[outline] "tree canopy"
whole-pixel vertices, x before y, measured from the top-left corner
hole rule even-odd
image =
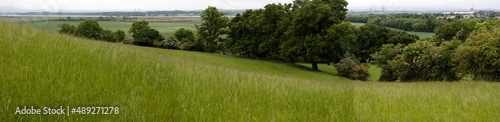
[[[76,30],[76,35],[84,37],[91,39],[95,39],[97,40],[101,38],[101,34],[103,30],[100,26],[98,22],[95,20],[85,20],[87,21],[80,22]]]
[[[200,25],[198,25],[194,26],[197,28],[198,38],[204,43],[206,52],[211,52],[211,53],[215,52],[220,51],[220,44],[223,40],[221,36],[228,33],[228,28],[227,30],[229,19],[223,16],[225,15],[216,8],[217,7],[212,7],[210,6],[201,13],[201,18],[204,22]]]
[[[159,31],[156,30],[149,27],[149,23],[147,21],[141,20],[143,21],[137,21],[133,23],[131,28],[129,29],[129,33],[131,33],[134,40],[132,43],[136,45],[145,46],[150,46],[150,47],[154,46],[154,42],[159,42],[164,40],[165,38],[161,35],[160,35]]]
[[[293,5],[291,19],[291,26],[285,33],[288,39],[280,45],[282,56],[292,62],[298,61],[311,62],[313,70],[319,70],[317,66],[318,63],[330,63],[336,59],[339,60],[344,55],[333,55],[337,52],[334,49],[337,40],[332,40],[325,37],[330,34],[328,30],[332,28],[347,27],[350,26],[337,26],[335,25],[340,24],[346,19],[347,7],[346,9],[348,3],[344,0],[295,0]],[[332,30],[338,30],[337,28]]]

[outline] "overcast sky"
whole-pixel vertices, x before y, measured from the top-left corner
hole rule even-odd
[[[206,8],[208,6],[214,6],[225,9],[249,9],[260,8],[269,3],[290,3],[294,0],[0,0],[0,6],[10,6],[21,9],[42,10],[48,11],[71,10],[103,10],[108,11],[113,10],[128,11],[132,11],[140,9],[141,11],[154,10],[198,10]],[[476,9],[500,9],[500,0],[347,0],[349,4],[348,8],[352,10],[368,10],[372,8],[380,10],[383,6],[386,11],[395,10],[404,10],[427,9],[436,9],[440,10],[449,9],[469,9],[474,5]]]

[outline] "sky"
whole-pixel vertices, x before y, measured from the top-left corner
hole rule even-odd
[[[252,9],[261,8],[267,4],[272,3],[290,3],[294,0],[0,0],[0,7],[13,7],[21,9],[52,11],[78,10],[109,11],[132,11],[139,10],[143,11],[154,10],[199,10],[204,9],[208,6],[213,6],[224,9]],[[473,7],[477,9],[500,9],[500,0],[346,0],[349,2],[348,9],[357,11],[370,10],[370,8],[380,10],[383,8],[387,11],[396,10],[414,10],[425,9],[427,10],[432,9],[436,10],[459,9],[468,10]]]

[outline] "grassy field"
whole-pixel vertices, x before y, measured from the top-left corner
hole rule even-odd
[[[161,35],[166,38],[172,36],[174,32],[181,28],[185,28],[190,29],[194,32],[196,30],[195,25],[198,24],[202,24],[198,17],[139,17],[138,19],[142,20],[155,21],[189,21],[187,22],[150,22],[149,25],[150,27],[159,31]],[[131,39],[133,37],[127,31],[129,30],[133,22],[120,22],[104,21],[100,21],[99,24],[103,29],[113,30],[111,31],[121,30],[126,32],[126,37]],[[26,24],[27,25],[37,27],[46,30],[50,30],[55,31],[60,29],[59,25],[63,23],[68,23],[77,27],[79,22],[67,22],[55,21],[46,22],[30,23]],[[52,19],[57,19],[61,17],[17,17],[15,18],[9,18],[8,20],[13,22],[24,21],[38,21]]]
[[[435,35],[435,33],[427,32],[420,32],[406,31],[407,33],[414,34],[418,35],[421,39],[428,38],[429,38]],[[359,27],[364,25],[367,23],[352,23],[354,26]],[[393,30],[397,30],[402,31],[404,30],[394,28],[386,27]]]
[[[195,25],[197,24],[201,24],[201,21],[196,21],[194,22],[177,22],[157,23],[149,23],[150,27],[159,31],[161,35],[162,35],[166,38],[172,36],[174,32],[181,28],[185,28],[190,29],[195,32]],[[102,21],[98,23],[100,24],[100,26],[104,29],[113,30],[111,31],[121,30],[125,31],[127,36],[131,39],[131,35],[127,33],[133,23],[131,22],[118,22]],[[57,26],[63,23],[69,23],[69,24],[77,26],[79,22],[46,22],[42,23],[34,23],[33,26],[48,30],[57,30],[61,29]]]
[[[325,72],[314,72],[302,65],[242,58],[223,55],[149,48],[81,39],[51,31],[42,31],[36,28],[23,26],[0,21],[0,65],[0,121],[496,121],[500,120],[500,83],[464,82],[389,83],[353,81],[335,76],[335,71],[324,64],[320,68]],[[15,108],[24,106],[47,107],[70,106],[120,106],[120,114],[113,115],[15,115]]]

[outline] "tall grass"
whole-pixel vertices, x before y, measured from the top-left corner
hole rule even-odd
[[[447,83],[386,83],[353,81],[331,75],[334,70],[328,69],[327,73],[304,70],[303,66],[285,63],[265,61],[212,54],[158,49],[80,39],[67,35],[61,35],[56,32],[40,30],[0,21],[0,84],[0,121],[471,121],[491,121],[500,120],[499,112],[500,108],[500,85],[495,83],[471,83],[467,82]],[[120,106],[120,115],[14,115],[15,108],[23,106],[47,107],[70,106]]]

